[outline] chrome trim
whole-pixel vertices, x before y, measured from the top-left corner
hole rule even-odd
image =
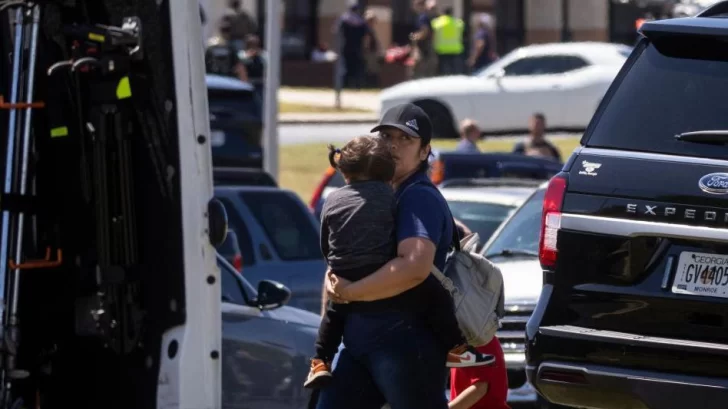
[[[633,159],[661,161],[681,163],[695,164],[717,166],[728,167],[728,160],[714,159],[690,156],[682,156],[654,153],[617,150],[594,148],[582,148],[579,154],[588,155]]]
[[[721,242],[728,242],[728,229],[657,222],[592,216],[572,214],[561,214],[561,229],[628,237],[643,236],[651,236],[690,239],[698,239]]]
[[[602,330],[566,325],[540,327],[539,330],[541,334],[565,338],[574,338],[579,337],[588,338],[593,341],[610,342],[640,346],[653,344],[657,344],[669,349],[679,349],[688,350],[705,353],[728,352],[728,345],[709,342],[697,341],[648,336],[614,331]]]
[[[526,324],[531,316],[521,315],[507,315],[500,319],[501,324]]]
[[[522,341],[525,340],[525,330],[520,331],[518,330],[504,330],[506,331],[499,330],[501,331],[497,331],[496,336],[497,336],[499,340],[508,339],[517,339]]]

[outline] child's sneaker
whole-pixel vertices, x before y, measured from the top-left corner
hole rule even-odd
[[[492,365],[495,361],[495,357],[492,355],[480,353],[473,347],[469,345],[461,345],[449,351],[447,359],[447,367],[453,368],[457,368]]]
[[[323,388],[328,385],[332,379],[332,376],[330,368],[328,364],[322,360],[313,358],[311,361],[311,368],[307,379],[304,384],[304,388],[315,389]]]

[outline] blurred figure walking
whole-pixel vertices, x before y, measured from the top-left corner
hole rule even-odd
[[[463,36],[464,24],[463,20],[454,16],[453,7],[446,7],[442,15],[432,20],[433,42],[433,47],[438,60],[438,71],[439,75],[456,75],[463,73],[463,57],[464,51]]]

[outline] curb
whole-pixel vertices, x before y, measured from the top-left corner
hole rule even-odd
[[[379,122],[379,117],[372,117],[370,118],[344,118],[338,119],[334,118],[330,119],[321,119],[313,118],[309,119],[303,118],[282,118],[278,119],[278,124],[289,125],[301,124],[312,125],[321,125],[344,124],[342,125],[351,124],[367,124]]]

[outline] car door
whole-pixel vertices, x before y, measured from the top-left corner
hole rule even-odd
[[[285,321],[275,320],[268,313],[248,305],[248,301],[256,296],[254,290],[227,263],[217,262],[221,270],[222,314],[222,407],[226,409],[296,409],[300,407],[300,385],[293,385],[292,380],[297,379],[294,370],[299,359],[296,348],[296,338]]]
[[[503,130],[526,129],[530,115],[538,111],[545,115],[550,125],[562,122],[564,114],[563,104],[566,100],[563,93],[564,78],[561,72],[560,55],[541,55],[539,56],[526,56],[516,59],[503,67],[500,73],[483,79],[491,83],[486,87],[495,91],[474,94],[474,105],[480,109],[477,116],[484,123],[489,123],[488,128]]]

